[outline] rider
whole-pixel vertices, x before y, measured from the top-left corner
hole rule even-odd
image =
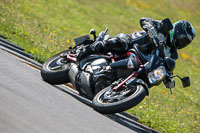
[[[181,49],[185,47],[190,44],[190,42],[194,39],[195,35],[195,31],[193,27],[188,21],[182,20],[178,21],[173,24],[173,29],[167,32],[164,29],[163,22],[165,21],[161,21],[143,17],[143,18],[140,19],[140,24],[143,29],[143,31],[137,32],[130,34],[125,34],[121,33],[112,38],[107,39],[109,40],[99,41],[94,43],[90,45],[81,47],[77,55],[77,59],[80,60],[89,55],[92,54],[97,53],[95,54],[113,52],[117,54],[121,54],[126,52],[132,48],[136,44],[138,44],[142,49],[143,53],[147,54],[150,53],[155,48],[154,41],[152,41],[152,35],[148,34],[151,32],[156,39],[157,42],[162,42],[167,45],[164,45],[164,52],[165,56],[170,57],[175,60],[179,58],[178,57],[177,49]],[[133,64],[135,65],[134,61]]]

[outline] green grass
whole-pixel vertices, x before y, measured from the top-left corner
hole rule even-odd
[[[95,28],[98,33],[108,27],[109,27],[109,33],[113,36],[121,32],[130,33],[141,30],[139,19],[144,16],[159,19],[163,19],[168,16],[173,22],[175,22],[180,19],[185,19],[191,22],[196,30],[196,37],[192,44],[183,50],[179,51],[180,55],[177,61],[177,65],[174,73],[178,74],[181,76],[190,76],[191,80],[191,86],[188,88],[182,88],[180,81],[176,80],[176,86],[173,95],[162,85],[155,87],[150,90],[150,94],[142,103],[127,111],[140,118],[140,122],[145,124],[162,132],[200,132],[200,82],[200,43],[199,45],[200,39],[199,35],[200,31],[200,1],[196,0],[164,0],[160,1],[154,0],[99,0],[97,1],[89,0],[12,0],[1,0],[0,5],[0,34],[8,37],[8,40],[24,48],[28,52],[34,55],[34,58],[43,63],[48,58],[58,52],[68,48],[70,46],[74,45],[73,38],[86,34],[88,34],[91,28]]]

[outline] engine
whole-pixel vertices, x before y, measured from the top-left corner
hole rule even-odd
[[[94,91],[95,95],[97,93],[108,86],[114,81],[116,77],[116,74],[113,70],[112,72],[109,66],[108,65],[109,63],[106,59],[102,58],[101,58],[96,60],[91,63],[91,68],[93,72],[92,77],[92,87],[95,88]]]
[[[78,66],[77,64],[73,63],[72,62],[70,68],[69,73],[69,77],[70,81],[76,88],[82,96],[83,95],[84,95],[90,99],[92,99],[96,93],[108,86],[114,81],[117,76],[116,77],[116,72],[110,70],[109,66],[108,68],[109,61],[103,58],[99,58],[91,60],[91,58],[87,60],[84,60],[86,61],[79,63],[82,65]]]

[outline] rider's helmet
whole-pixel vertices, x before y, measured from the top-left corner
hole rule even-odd
[[[186,47],[194,38],[195,36],[195,31],[193,27],[189,22],[184,20],[179,20],[181,21],[178,21],[173,24],[173,28],[170,32],[170,42],[172,47],[179,49]]]

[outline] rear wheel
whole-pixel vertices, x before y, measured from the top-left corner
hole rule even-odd
[[[68,72],[69,70],[68,71],[69,65],[69,63],[66,63],[66,59],[60,57],[60,54],[65,53],[70,51],[71,49],[70,50],[66,50],[59,53],[53,56],[46,61],[43,65],[41,69],[41,75],[44,81],[45,81],[51,84],[61,84],[69,82]]]
[[[93,99],[93,108],[97,111],[101,113],[107,114],[121,112],[131,108],[135,106],[142,101],[147,94],[147,92],[145,88],[141,85],[135,84],[137,85],[132,85],[131,88],[126,88],[122,89],[119,91],[113,91],[111,86],[108,87],[99,92]]]

